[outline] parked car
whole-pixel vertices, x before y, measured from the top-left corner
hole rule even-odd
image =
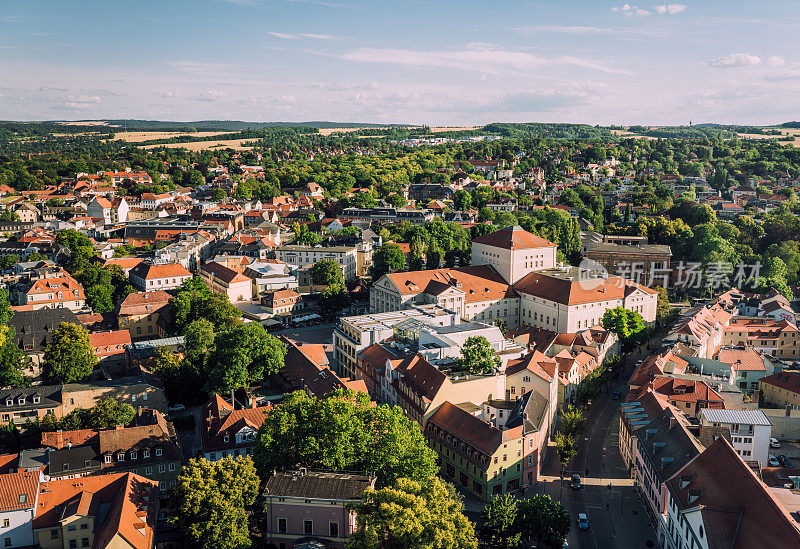
[[[571,478],[571,487],[574,489],[580,489],[581,487],[581,479],[580,475],[577,474],[573,474]]]
[[[781,465],[780,461],[773,455],[770,454],[768,458],[768,462],[770,467],[780,467]]]
[[[562,542],[562,549],[568,549],[569,547],[568,541],[565,538]]]
[[[780,448],[781,446],[780,442],[775,438],[770,437],[772,438],[768,439],[770,440],[770,447],[773,448]]]
[[[620,399],[621,395],[620,391],[614,391],[611,396],[611,399],[614,400],[618,400]]]
[[[784,455],[778,455],[778,460],[783,467],[785,467],[789,468],[793,467],[793,463],[789,458]]]
[[[587,515],[584,513],[580,513],[577,518],[578,528],[582,530],[587,530],[589,527],[589,523]]]

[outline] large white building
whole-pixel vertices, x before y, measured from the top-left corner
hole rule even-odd
[[[370,292],[371,312],[398,311],[411,305],[434,304],[458,314],[465,320],[491,323],[501,321],[510,328],[523,324],[563,333],[581,331],[600,324],[605,311],[618,306],[640,313],[647,323],[655,322],[658,292],[621,277],[609,277],[595,271],[569,266],[555,266],[555,245],[515,227],[501,230],[477,239],[473,242],[472,267],[391,273],[376,281]]]
[[[563,333],[574,333],[600,324],[606,310],[619,307],[638,312],[647,323],[655,321],[658,295],[656,291],[620,277],[606,277],[580,267],[564,266],[530,273],[514,285],[514,290],[519,294],[521,311],[519,323]]]
[[[745,461],[757,461],[761,467],[768,467],[769,441],[771,434],[772,424],[762,410],[713,409],[707,408],[701,410],[700,421],[701,426],[725,427],[730,431],[732,445],[737,454]]]
[[[532,271],[553,268],[556,264],[556,244],[526,231],[520,227],[514,226],[481,236],[473,240],[471,260],[471,265],[490,265],[510,284],[514,284]]]
[[[340,265],[345,281],[349,282],[357,277],[358,249],[354,246],[315,247],[296,245],[288,245],[276,248],[276,258],[280,261],[300,267],[313,264],[323,260],[331,260]]]

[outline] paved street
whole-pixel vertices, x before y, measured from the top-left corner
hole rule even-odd
[[[643,355],[631,356],[624,372],[608,392],[600,395],[589,408],[584,434],[580,441],[578,454],[565,477],[564,484],[560,485],[559,471],[560,467],[555,446],[550,447],[543,469],[544,476],[541,489],[566,506],[574,523],[568,539],[570,547],[596,549],[645,547],[648,540],[655,540],[655,534],[650,525],[636,489],[622,461],[618,448],[619,404],[624,401],[627,390],[626,382],[633,369],[633,362]],[[591,528],[587,531],[578,530],[576,522],[579,513],[587,513]],[[583,487],[577,490],[570,489],[569,480],[573,472],[581,475]],[[618,389],[622,395],[620,400],[612,401],[609,395]]]

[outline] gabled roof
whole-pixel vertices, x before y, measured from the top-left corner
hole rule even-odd
[[[787,371],[782,371],[762,378],[758,381],[762,383],[774,386],[787,391],[795,393],[800,393],[800,373],[796,373]]]
[[[751,469],[736,453],[729,442],[724,437],[720,437],[667,481],[666,486],[682,510],[700,509],[709,549],[749,549],[767,544],[771,547],[786,549],[800,547],[800,531],[795,521],[787,511],[772,495]]]
[[[515,431],[502,431],[446,400],[428,420],[428,425],[434,425],[480,451],[488,456],[492,456],[504,441],[515,437],[507,437],[507,435]]]
[[[20,509],[27,509],[32,508],[36,505],[36,501],[40,477],[40,473],[37,469],[36,471],[26,471],[7,474],[0,474],[0,511],[5,512]]]
[[[398,289],[401,294],[412,295],[426,292],[432,281],[440,284],[430,286],[437,296],[445,285],[464,292],[464,298],[466,303],[517,297],[515,292],[491,266],[485,265],[448,269],[437,269],[431,270],[391,273],[386,275]]]
[[[143,262],[134,267],[130,272],[130,276],[136,276],[145,280],[158,279],[172,277],[192,277],[191,273],[179,263],[175,263],[156,265]]]
[[[237,271],[229,268],[226,266],[212,261],[212,262],[207,263],[201,267],[201,271],[211,276],[218,278],[227,284],[239,282],[249,281],[252,280]]]
[[[530,272],[512,287],[518,292],[536,296],[552,301],[567,305],[582,304],[614,300],[621,300],[636,291],[641,291],[647,294],[656,294],[656,291],[621,277],[596,278],[592,276],[586,279],[587,271],[576,268],[572,268],[567,272],[557,269]]]
[[[252,408],[236,409],[218,395],[214,395],[209,403],[202,407],[203,423],[201,428],[203,447],[204,451],[211,451],[236,447],[235,435],[244,425],[248,425],[257,430],[263,423],[267,415],[271,409],[270,405]],[[229,436],[229,442],[224,442],[224,436],[227,432]]]
[[[266,481],[264,493],[266,496],[307,498],[331,500],[360,500],[365,490],[374,486],[374,477],[343,472],[313,471],[298,472],[292,471],[278,471]]]
[[[473,243],[476,243],[510,250],[539,248],[548,247],[556,247],[556,244],[538,236],[526,231],[518,226],[511,226],[473,239]]]
[[[119,306],[118,314],[123,315],[134,315],[155,313],[167,306],[172,296],[168,293],[162,290],[155,290],[155,291],[132,293],[122,300]]]

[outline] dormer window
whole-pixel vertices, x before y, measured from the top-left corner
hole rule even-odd
[[[226,433],[224,436],[224,442],[227,443],[228,443],[230,438],[229,436],[230,435]]]
[[[136,451],[132,451],[130,455],[130,459],[132,460],[136,460],[138,457],[138,452]]]
[[[18,398],[18,404],[20,405],[24,405],[26,402],[26,398],[23,396],[22,396]]]
[[[149,449],[145,449],[144,451],[143,449],[143,458],[149,458],[150,456],[150,451]]]
[[[6,398],[6,406],[13,406],[13,400],[12,398],[8,398],[7,400]]]
[[[156,456],[159,457],[162,455],[162,449],[158,448],[156,448],[155,453]]]
[[[62,470],[65,471],[69,470],[69,464],[64,462]]]
[[[125,454],[123,453],[119,453],[117,456],[117,460],[120,462],[124,462],[125,458]]]
[[[105,455],[104,458],[104,462],[107,463],[111,463],[112,459],[111,455]]]
[[[34,395],[32,401],[33,399],[33,403],[36,404],[40,403],[40,396],[38,395]]]

